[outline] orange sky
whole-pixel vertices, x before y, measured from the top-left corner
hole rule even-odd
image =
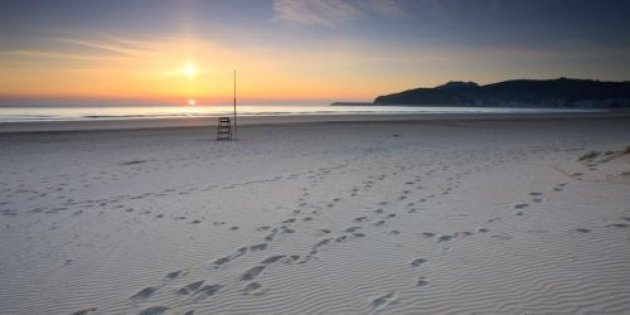
[[[119,4],[107,1],[46,1],[23,0],[4,3],[0,8],[0,99],[83,99],[184,104],[192,97],[200,104],[223,104],[232,102],[232,70],[238,70],[238,96],[243,103],[327,103],[335,101],[372,101],[376,96],[418,87],[433,87],[452,80],[473,81],[482,84],[518,78],[544,79],[566,77],[608,80],[628,80],[630,46],[626,40],[627,18],[623,13],[628,4],[621,2],[612,5],[585,1],[568,7],[560,2],[491,2],[451,1],[448,6],[435,1],[289,0],[174,1],[140,0]],[[184,68],[193,64],[197,74],[188,77]]]

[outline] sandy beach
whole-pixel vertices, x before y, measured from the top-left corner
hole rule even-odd
[[[589,115],[580,116],[432,116],[358,116],[350,118],[244,118],[236,142],[217,142],[209,120],[163,121],[144,121],[125,129],[115,123],[100,122],[100,129],[86,123],[8,124],[0,125],[0,314],[492,314],[630,314],[630,118],[626,115]]]

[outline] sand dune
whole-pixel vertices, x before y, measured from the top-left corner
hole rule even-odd
[[[239,142],[215,142],[206,128],[198,128],[1,135],[0,228],[0,314],[261,314],[621,314],[630,312],[630,155],[623,152],[630,143],[630,119],[522,121],[466,121],[356,122],[337,124],[243,126]],[[590,151],[601,152],[596,157],[579,160]]]

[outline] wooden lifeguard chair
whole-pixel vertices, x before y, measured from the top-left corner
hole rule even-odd
[[[232,140],[232,129],[231,122],[229,117],[219,117],[218,119],[217,134],[217,141],[228,140]]]

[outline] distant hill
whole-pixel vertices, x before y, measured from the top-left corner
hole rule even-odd
[[[511,80],[481,86],[473,82],[465,82],[453,81],[434,88],[418,88],[397,93],[377,97],[374,101],[373,105],[404,105],[427,106],[482,106],[505,107],[569,107],[592,108],[611,108],[630,107],[630,81],[616,82],[610,82],[591,80],[561,78],[552,80]]]

